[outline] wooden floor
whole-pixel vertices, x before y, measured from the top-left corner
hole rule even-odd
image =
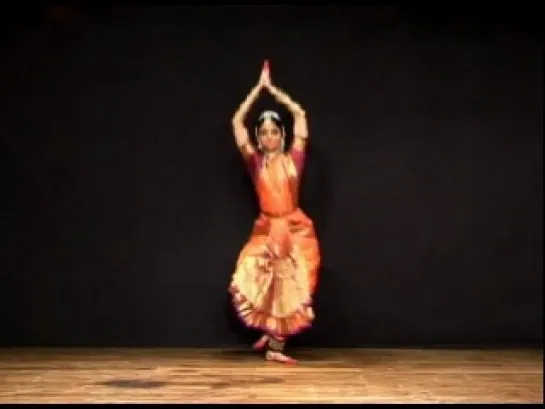
[[[244,351],[220,350],[131,349],[73,350],[42,350],[2,349],[0,353],[0,403],[164,402],[193,403],[403,403],[458,403],[505,403],[509,402],[543,403],[543,355],[541,351],[334,350],[292,351],[301,362],[298,366],[286,366],[263,361],[261,355]]]

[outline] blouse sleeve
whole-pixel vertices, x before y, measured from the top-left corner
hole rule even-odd
[[[290,155],[293,161],[296,168],[298,174],[300,175],[303,171],[306,157],[305,149],[300,147],[296,147],[292,146],[290,150]]]
[[[259,155],[257,151],[251,147],[248,143],[240,148],[241,153],[245,162],[249,173],[253,180],[254,176],[255,177],[258,166],[259,159]]]

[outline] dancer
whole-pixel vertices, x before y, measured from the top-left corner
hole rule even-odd
[[[313,223],[298,206],[299,185],[304,164],[308,132],[305,111],[285,93],[272,84],[268,65],[265,61],[258,84],[250,92],[233,117],[232,124],[236,143],[249,169],[258,198],[261,213],[255,222],[249,239],[240,253],[229,289],[236,310],[243,323],[252,328],[260,330],[264,335],[253,345],[257,349],[266,349],[266,360],[295,364],[295,360],[284,353],[284,347],[287,339],[310,326],[313,319],[312,298],[317,282],[317,274],[320,263],[319,247]],[[252,143],[244,121],[248,112],[262,90],[266,90],[279,102],[287,107],[294,119],[294,140],[290,149],[285,153],[285,129],[279,114],[273,111],[266,111],[261,114],[254,129],[257,141],[257,149]]]

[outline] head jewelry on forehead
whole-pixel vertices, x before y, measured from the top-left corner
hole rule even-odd
[[[267,111],[262,112],[260,116],[259,117],[258,121],[261,122],[267,119],[272,119],[279,122],[281,121],[279,114],[275,112],[270,110],[265,110]]]

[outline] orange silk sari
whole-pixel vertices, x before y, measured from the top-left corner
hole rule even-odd
[[[242,151],[253,179],[260,205],[261,213],[255,222],[250,238],[243,248],[239,256],[229,289],[233,297],[233,302],[240,319],[248,326],[262,331],[270,335],[284,337],[295,334],[310,326],[314,316],[311,303],[317,282],[320,259],[319,247],[313,223],[298,206],[299,183],[304,160],[304,151],[293,147],[289,153],[280,155],[268,163],[261,153]]]

